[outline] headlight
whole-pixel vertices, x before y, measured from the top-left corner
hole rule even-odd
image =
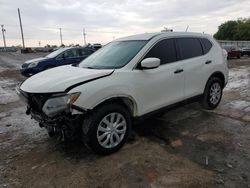
[[[39,62],[40,61],[35,61],[37,62],[33,62],[28,65],[28,68],[32,68],[36,67]]]
[[[57,114],[64,111],[68,111],[70,110],[72,105],[77,99],[80,95],[80,92],[76,93],[70,94],[61,94],[52,96],[52,97],[45,102],[42,109],[45,114],[51,117],[52,117]]]

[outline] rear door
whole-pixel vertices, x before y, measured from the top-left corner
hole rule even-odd
[[[185,82],[184,83],[184,92],[185,98],[189,98],[203,93],[204,86],[206,83],[210,73],[210,67],[211,69],[213,63],[208,54],[211,47],[211,42],[210,42],[206,39],[197,38],[193,37],[182,37],[184,38],[180,38],[176,39],[177,44],[178,48],[178,55],[180,59],[183,63],[184,69]]]
[[[158,68],[152,69],[134,70],[134,75],[133,82],[136,88],[137,96],[136,96],[138,103],[140,111],[140,115],[159,109],[166,106],[183,100],[184,94],[184,84],[183,63],[177,60],[176,48],[174,39],[164,39],[155,44],[147,54],[144,58],[155,57],[161,59],[161,64]]]

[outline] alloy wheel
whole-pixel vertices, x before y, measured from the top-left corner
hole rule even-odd
[[[221,87],[219,83],[217,82],[216,82],[212,84],[210,90],[210,99],[209,97],[210,103],[212,103],[214,105],[218,104],[219,100],[220,102],[221,94]]]
[[[111,113],[105,116],[100,122],[97,129],[97,138],[98,142],[102,147],[107,148],[112,148],[118,145],[123,139],[126,133],[127,127],[127,123],[123,115],[117,112],[113,112],[115,113]]]

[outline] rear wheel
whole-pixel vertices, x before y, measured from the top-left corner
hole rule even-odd
[[[220,79],[216,77],[213,77],[208,80],[203,96],[202,101],[202,106],[206,109],[210,110],[216,108],[219,104],[221,100],[222,94],[223,83],[222,83],[221,79]]]
[[[86,117],[83,124],[83,133],[84,143],[95,152],[99,154],[105,155],[113,153],[119,150],[125,143],[127,139],[130,132],[131,126],[131,116],[129,112],[126,108],[119,104],[104,104],[97,108]]]

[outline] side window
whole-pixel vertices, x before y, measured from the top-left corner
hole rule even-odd
[[[201,37],[201,41],[203,46],[203,50],[204,54],[207,54],[210,50],[212,48],[212,44],[208,39],[202,38]]]
[[[70,58],[77,57],[78,55],[78,53],[76,49],[69,49],[71,50],[67,50],[65,53],[65,57]]]
[[[182,60],[190,58],[197,57],[203,55],[202,47],[200,42],[198,38],[178,38],[177,41],[178,46],[180,55],[180,60]]]
[[[66,51],[57,56],[56,60],[57,59],[69,58],[78,57],[79,56],[79,52],[75,49],[70,49]]]
[[[92,53],[91,50],[87,49],[80,49],[79,52],[80,52],[80,56],[84,56],[89,55]]]
[[[176,52],[175,46],[174,39],[166,39],[159,42],[152,48],[151,49],[144,58],[155,57],[160,59],[161,60],[161,64],[164,64],[177,61]]]

